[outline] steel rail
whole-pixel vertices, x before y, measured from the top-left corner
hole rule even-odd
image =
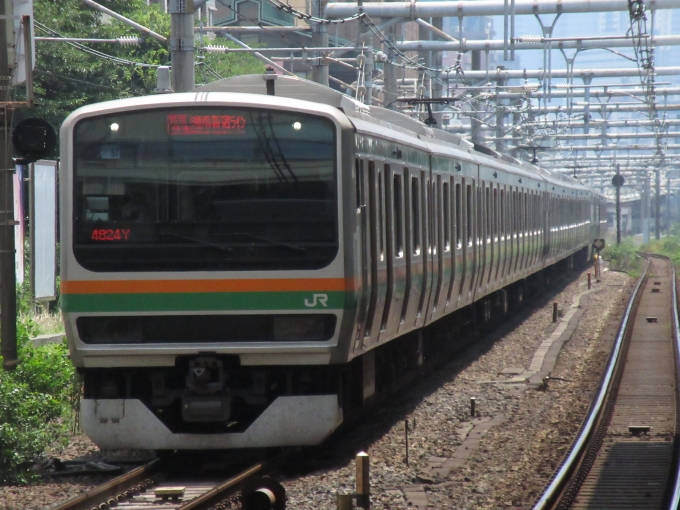
[[[178,510],[198,510],[210,507],[218,503],[235,492],[235,491],[241,483],[259,473],[265,469],[268,464],[266,461],[255,464],[216,487],[195,499],[190,501],[178,508]]]
[[[69,500],[51,510],[88,510],[100,503],[116,496],[124,492],[141,483],[146,479],[157,474],[160,470],[159,458],[147,464],[115,478],[86,492],[81,495]]]
[[[543,510],[549,508],[561,491],[583,455],[589,440],[595,431],[595,427],[604,409],[605,398],[614,379],[615,372],[628,328],[629,319],[643,282],[649,268],[649,261],[640,276],[625,311],[615,342],[614,348],[608,362],[602,382],[596,399],[579,431],[578,439],[573,443],[568,455],[564,460],[537,502],[533,505],[532,510]]]
[[[674,325],[675,342],[676,356],[680,356],[680,321],[678,315],[677,286],[675,266],[671,262],[672,272],[672,292],[673,314],[672,314]],[[680,469],[678,466],[678,458],[677,455],[675,459],[676,463],[675,468],[676,470],[673,488],[670,498],[670,502],[668,508],[672,510],[677,509],[680,505]],[[680,373],[680,368],[676,362],[676,389]],[[677,428],[678,420],[676,417],[676,424],[675,441],[678,442],[678,432]],[[680,405],[676,410],[676,416],[680,416]],[[676,452],[678,447],[676,443]]]

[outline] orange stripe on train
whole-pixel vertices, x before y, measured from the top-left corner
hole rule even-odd
[[[127,294],[150,293],[189,293],[230,292],[275,292],[298,291],[344,291],[346,287],[345,278],[330,278],[302,279],[241,279],[219,280],[127,280],[61,281],[61,292],[65,294]]]

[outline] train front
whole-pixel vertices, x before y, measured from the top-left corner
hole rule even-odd
[[[318,444],[342,422],[337,371],[330,365],[346,355],[338,344],[345,300],[341,191],[342,135],[350,126],[337,108],[271,97],[213,93],[209,94],[176,94],[116,101],[82,108],[70,116],[62,126],[61,205],[61,299],[73,363],[85,377],[80,419],[83,431],[101,448],[188,449],[261,447]]]

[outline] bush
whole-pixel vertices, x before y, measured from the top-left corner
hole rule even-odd
[[[59,440],[65,440],[68,431],[65,418],[73,415],[79,399],[80,387],[79,379],[68,357],[66,344],[50,344],[35,349],[28,339],[37,329],[33,319],[20,314],[17,326],[18,353],[21,362],[13,372],[0,371],[0,483],[26,483],[33,477],[29,467],[41,456],[45,449]]]
[[[614,243],[609,244],[602,252],[602,257],[610,262],[610,269],[622,271],[629,273],[632,277],[640,273],[641,267],[641,261],[636,252],[636,247],[631,238],[624,238],[619,246]]]

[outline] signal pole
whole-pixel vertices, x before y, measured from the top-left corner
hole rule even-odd
[[[11,83],[7,40],[8,26],[13,23],[13,19],[3,19],[6,14],[6,2],[0,0],[0,70],[0,82],[4,86],[0,90],[0,102],[3,109],[0,113],[4,116],[0,121],[0,328],[1,352],[3,359],[3,369],[8,370],[15,368],[18,363],[16,335],[16,295],[14,217],[13,181],[12,177],[14,171],[10,163],[10,150],[9,146],[12,110],[8,106],[9,91]]]

